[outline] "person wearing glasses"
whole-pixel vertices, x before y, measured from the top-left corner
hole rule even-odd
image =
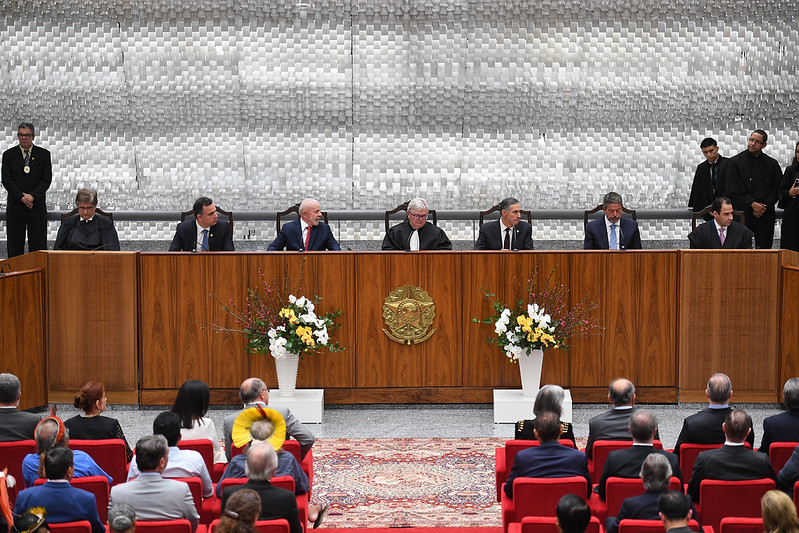
[[[783,176],[779,162],[761,151],[767,146],[768,134],[763,130],[753,130],[748,139],[747,149],[732,158],[728,167],[727,195],[733,200],[734,209],[744,210],[746,226],[754,232],[756,248],[772,249],[776,217],[775,208]]]
[[[451,242],[444,231],[435,225],[427,223],[429,209],[426,201],[421,198],[414,198],[408,203],[406,220],[401,223],[390,228],[383,240],[382,250],[412,251],[423,250],[452,250]]]
[[[46,192],[52,182],[52,169],[50,151],[32,144],[36,134],[32,123],[21,123],[18,127],[18,145],[4,152],[2,158],[2,184],[8,192],[7,209],[7,252],[9,258],[24,254],[26,231],[28,238],[28,251],[45,250],[47,246],[47,225]]]
[[[98,198],[96,190],[84,188],[78,191],[75,202],[79,213],[66,218],[59,229],[53,250],[117,251],[121,250],[118,235],[112,222],[106,217],[96,213]]]

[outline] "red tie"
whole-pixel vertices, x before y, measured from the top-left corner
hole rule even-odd
[[[307,232],[305,242],[305,251],[309,250],[308,249],[310,237],[311,230],[311,226],[307,226]]]

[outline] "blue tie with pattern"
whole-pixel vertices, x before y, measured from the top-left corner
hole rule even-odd
[[[616,229],[617,225],[615,224],[611,224],[610,239],[610,244],[609,248],[613,250],[619,249],[618,244]]]

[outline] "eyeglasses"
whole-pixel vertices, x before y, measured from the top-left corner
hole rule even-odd
[[[96,206],[90,206],[86,207],[78,206],[78,210],[81,211],[91,211],[96,209]]]
[[[750,137],[748,140],[750,143],[759,145],[763,145],[766,143],[764,142]]]
[[[32,138],[33,136],[32,134],[28,134],[18,133],[18,138]]]
[[[423,220],[427,218],[428,216],[428,214],[427,213],[421,214],[412,214],[412,212],[409,216],[415,219],[419,220]]]

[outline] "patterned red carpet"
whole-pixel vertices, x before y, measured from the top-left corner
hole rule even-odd
[[[495,500],[494,448],[504,444],[505,439],[495,438],[464,439],[318,439],[314,446],[314,476],[313,501],[330,505],[323,528],[468,527],[501,527],[500,506]]]

